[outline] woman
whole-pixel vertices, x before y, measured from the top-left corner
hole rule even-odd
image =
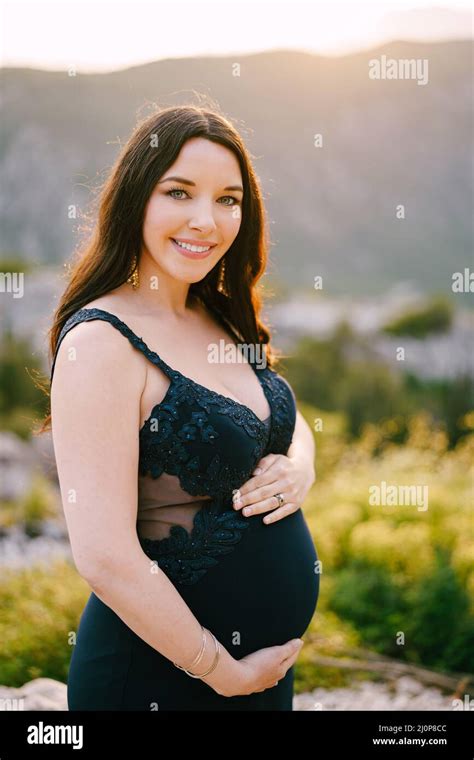
[[[51,327],[51,423],[62,498],[76,567],[92,588],[82,615],[68,675],[69,710],[292,710],[293,666],[317,603],[319,584],[316,552],[300,506],[315,479],[313,436],[296,407],[293,389],[275,370],[268,331],[259,319],[260,301],[255,286],[265,269],[264,209],[256,175],[238,132],[220,113],[187,105],[156,112],[137,128],[122,152],[102,193],[97,226],[88,248],[73,269]]]

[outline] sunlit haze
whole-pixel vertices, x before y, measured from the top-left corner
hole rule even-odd
[[[427,40],[470,37],[472,33],[470,3],[461,0],[434,7],[432,2],[421,0],[362,3],[356,2],[290,2],[286,0],[221,0],[217,2],[185,2],[181,0],[147,3],[111,0],[80,0],[69,2],[6,2],[2,4],[1,64],[7,66],[60,70],[72,67],[83,72],[116,70],[164,59],[198,56],[235,56],[268,50],[290,49],[332,55],[338,55],[374,46],[391,39],[412,39]]]

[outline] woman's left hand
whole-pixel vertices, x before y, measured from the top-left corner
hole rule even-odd
[[[244,516],[249,516],[267,512],[272,512],[262,520],[266,523],[275,522],[297,511],[302,505],[306,495],[315,480],[315,473],[313,464],[301,457],[290,457],[279,454],[269,454],[261,459],[257,464],[252,477],[238,490],[234,492],[233,499],[234,509],[242,509]],[[278,501],[274,495],[280,493],[284,496],[285,503],[278,508]]]

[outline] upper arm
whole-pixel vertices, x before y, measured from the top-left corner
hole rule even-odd
[[[130,544],[138,541],[136,534],[139,409],[139,403],[146,372],[133,347],[112,325],[103,321],[90,321],[77,324],[65,335],[58,349],[51,390],[51,410],[53,442],[63,505],[75,564],[80,574],[90,579],[107,563],[117,561],[130,554]]]
[[[308,427],[306,422],[304,418],[299,409],[296,409],[295,427],[293,432],[292,443],[302,430],[306,427]]]
[[[306,435],[312,446],[313,453],[316,454],[316,440],[314,435],[314,431],[301,412],[298,409],[297,414],[297,425],[304,433]]]
[[[296,421],[295,428],[302,429],[306,429],[312,434],[311,428],[302,414],[298,408],[296,411]]]

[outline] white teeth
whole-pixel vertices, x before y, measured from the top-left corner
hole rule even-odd
[[[205,252],[209,250],[210,250],[211,246],[205,246],[207,247],[191,245],[186,243],[183,243],[174,239],[173,239],[180,247],[184,248],[193,252]]]

